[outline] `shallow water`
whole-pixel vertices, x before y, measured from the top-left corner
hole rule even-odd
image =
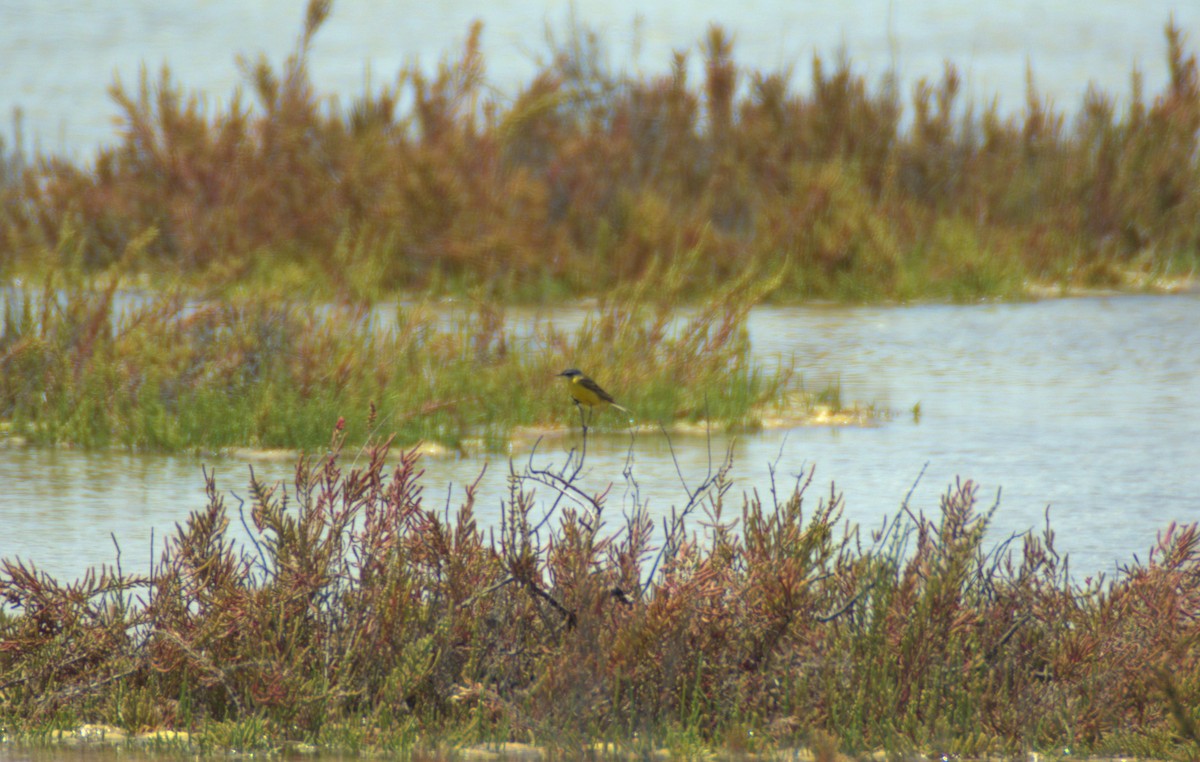
[[[1048,505],[1061,547],[1072,552],[1076,571],[1109,570],[1149,547],[1157,530],[1172,520],[1200,520],[1200,456],[1198,298],[1194,296],[1076,299],[1000,306],[761,309],[752,318],[752,338],[761,359],[794,354],[812,389],[837,374],[847,399],[875,402],[897,414],[878,428],[780,430],[739,438],[737,474],[741,487],[763,486],[768,463],[779,457],[781,474],[816,467],[816,483],[845,490],[848,517],[870,527],[893,511],[927,463],[913,502],[929,510],[956,475],[977,479],[989,497],[1004,487],[995,536],[1039,526]],[[627,72],[663,72],[674,49],[695,50],[709,23],[718,21],[734,34],[737,62],[766,71],[791,65],[799,87],[808,81],[812,52],[828,56],[842,46],[872,82],[894,65],[908,89],[920,77],[938,78],[946,58],[962,68],[968,92],[1012,112],[1024,105],[1026,63],[1032,64],[1040,91],[1071,112],[1090,81],[1120,98],[1128,92],[1130,67],[1139,66],[1151,95],[1165,82],[1163,24],[1172,16],[1197,45],[1200,5],[1172,0],[1099,0],[1086,8],[1061,0],[982,4],[948,0],[915,4],[884,0],[853,0],[842,4],[754,2],[733,14],[715,0],[687,3],[575,2],[577,20],[605,36],[610,66]],[[205,92],[210,108],[225,101],[241,78],[234,58],[261,52],[278,65],[293,48],[304,3],[269,0],[257,3],[132,0],[119,4],[16,0],[6,3],[0,30],[0,111],[23,108],[26,134],[43,149],[84,157],[116,136],[113,104],[104,91],[115,75],[133,83],[139,66],[170,63],[182,85]],[[244,495],[247,463],[232,459],[9,449],[0,453],[0,556],[29,558],[56,574],[71,576],[115,558],[114,537],[126,569],[145,568],[175,524],[203,503],[201,465],[216,469],[222,488]],[[315,40],[311,65],[317,90],[346,102],[367,86],[392,81],[400,66],[415,59],[427,67],[460,44],[472,19],[482,19],[488,75],[503,99],[529,78],[545,52],[544,25],[561,35],[568,15],[559,3],[452,1],[433,6],[344,0]],[[479,504],[483,520],[495,521],[504,492],[504,457],[427,461],[426,499],[456,503],[462,488],[489,461]],[[649,434],[636,439],[637,475],[657,511],[681,502],[684,496],[662,436]],[[613,515],[624,497],[621,475],[629,440],[618,432],[592,442],[589,483],[617,482]],[[703,439],[675,441],[689,485],[703,476],[710,458]],[[566,443],[547,442],[541,454],[561,461]],[[285,478],[288,464],[259,464],[260,473]],[[718,458],[728,442],[719,437],[710,447]],[[907,412],[919,401],[920,423]]]
[[[699,45],[710,23],[720,23],[734,36],[736,62],[754,70],[773,71],[791,67],[798,86],[808,86],[814,52],[829,60],[842,48],[873,85],[890,69],[897,70],[906,93],[922,78],[939,80],[946,59],[959,67],[966,93],[981,107],[996,97],[1003,112],[1012,114],[1025,106],[1027,64],[1032,67],[1039,92],[1070,113],[1077,111],[1089,82],[1118,98],[1127,97],[1134,65],[1143,73],[1147,95],[1159,92],[1167,78],[1163,27],[1171,16],[1191,37],[1191,51],[1200,35],[1200,5],[1191,0],[1097,0],[1084,6],[1069,0],[1019,0],[1003,3],[973,3],[960,0],[850,0],[838,3],[755,0],[735,6],[716,0],[644,4],[635,0],[578,0],[570,5],[579,23],[602,34],[608,66],[617,71],[657,75],[668,71],[674,50],[689,50],[694,83],[701,81]],[[261,53],[278,67],[295,47],[305,4],[296,0],[204,0],[125,0],[115,3],[63,0],[6,0],[0,20],[0,46],[6,60],[0,70],[0,134],[9,135],[7,117],[16,106],[23,110],[28,146],[81,157],[114,140],[116,109],[106,90],[117,75],[128,86],[135,84],[141,64],[154,73],[166,62],[186,89],[201,91],[210,109],[228,100],[235,87],[246,84],[235,60],[240,53],[253,60]],[[544,29],[549,26],[561,41],[569,17],[568,4],[544,0],[449,0],[435,4],[341,0],[314,42],[310,68],[319,93],[345,105],[366,88],[393,82],[401,66],[416,60],[428,71],[445,56],[458,54],[472,19],[484,22],[482,45],[489,80],[503,100],[531,79],[539,60],[549,58]]]
[[[81,745],[69,747],[31,748],[17,748],[0,742],[0,762],[119,762],[146,762],[163,759],[162,755],[156,756],[142,751],[98,745]]]
[[[828,493],[832,481],[846,497],[846,517],[868,529],[894,513],[924,467],[911,504],[930,513],[955,477],[976,479],[988,505],[1003,488],[991,538],[1042,527],[1047,506],[1060,550],[1069,552],[1076,575],[1108,571],[1138,555],[1144,560],[1157,532],[1172,521],[1200,521],[1200,335],[1200,296],[1075,298],[989,306],[773,308],[755,310],[749,323],[755,352],[761,360],[794,356],[808,386],[819,389],[833,373],[841,380],[844,398],[876,403],[894,412],[892,420],[866,428],[805,428],[739,436],[736,440],[735,488],[765,491],[771,462],[785,484],[800,471],[815,468],[814,498]],[[114,562],[118,545],[124,570],[145,570],[175,525],[204,503],[202,465],[215,471],[237,527],[237,496],[246,494],[248,463],[234,458],[0,449],[0,557],[20,556],[57,575],[75,577],[90,565]],[[592,489],[615,484],[608,517],[614,527],[633,497],[621,474],[632,442],[636,477],[657,516],[686,501],[667,443],[659,433],[641,433],[632,439],[609,413],[589,446],[585,483]],[[495,525],[506,491],[507,456],[425,459],[425,500],[456,508],[466,485],[487,465],[476,506],[482,524]],[[694,488],[731,441],[676,436],[673,443],[686,482]],[[542,443],[536,464],[562,463],[571,442],[562,437]],[[255,463],[255,472],[272,479],[287,479],[291,463]],[[563,391],[547,378],[547,398],[554,402]],[[520,468],[529,452],[513,453]],[[910,412],[920,402],[919,422]]]

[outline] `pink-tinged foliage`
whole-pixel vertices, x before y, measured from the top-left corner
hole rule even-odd
[[[1128,277],[1188,273],[1200,257],[1200,76],[1180,28],[1166,26],[1169,85],[1148,100],[1135,73],[1134,97],[1122,111],[1106,94],[1089,90],[1079,113],[1068,117],[1041,98],[1030,77],[1026,107],[1014,116],[964,103],[961,74],[949,62],[940,81],[918,81],[908,102],[893,79],[873,88],[847,61],[814,59],[812,83],[798,88],[787,72],[748,72],[737,65],[730,36],[715,26],[701,45],[702,81],[689,83],[686,54],[678,54],[666,74],[639,79],[609,71],[595,39],[574,39],[554,49],[546,64],[510,102],[498,102],[487,85],[478,24],[471,28],[460,56],[430,72],[405,67],[391,84],[340,107],[315,91],[309,77],[309,44],[325,15],[310,16],[294,53],[278,72],[264,60],[242,61],[249,97],[208,109],[164,71],[110,88],[122,121],[117,138],[88,167],[60,157],[13,165],[0,189],[0,227],[22,266],[38,270],[49,259],[95,271],[113,267],[185,276],[208,285],[267,280],[298,268],[325,298],[356,301],[384,293],[480,288],[517,299],[600,292],[656,275],[665,264],[683,270],[687,294],[707,293],[748,266],[787,273],[780,296],[860,298],[973,297],[1019,293],[1025,279],[1080,285],[1128,285]]]
[[[473,487],[456,512],[424,500],[418,456],[379,443],[347,460],[336,430],[329,456],[300,460],[290,488],[251,480],[249,498],[232,516],[211,477],[208,504],[180,526],[147,576],[107,569],[66,586],[14,558],[0,566],[0,596],[8,610],[0,622],[0,718],[9,727],[32,727],[64,715],[121,723],[124,695],[152,695],[156,709],[137,720],[150,727],[192,727],[207,720],[262,717],[279,738],[316,738],[327,727],[356,719],[380,734],[405,721],[432,735],[470,726],[479,737],[548,738],[571,744],[595,736],[646,736],[682,727],[714,742],[742,743],[745,727],[776,743],[830,736],[853,748],[922,746],[968,753],[1050,747],[1172,749],[1170,738],[1186,743],[1200,694],[1200,534],[1195,524],[1168,526],[1144,565],[1134,561],[1111,580],[1073,581],[1050,528],[997,543],[984,537],[992,509],[980,512],[976,484],[954,483],[931,517],[907,504],[870,535],[843,523],[838,493],[811,502],[811,473],[786,488],[771,481],[768,495],[744,493],[733,510],[728,459],[655,529],[642,504],[612,515],[609,491],[586,493],[578,483],[587,449],[572,451],[564,464],[515,468],[500,527],[484,533],[475,523]],[[242,522],[249,539],[235,540],[229,521]]]

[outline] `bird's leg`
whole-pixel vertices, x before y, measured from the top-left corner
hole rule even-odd
[[[574,403],[579,413],[581,424],[581,430],[585,435],[587,431],[587,423],[585,417],[583,406],[578,400],[575,400]]]

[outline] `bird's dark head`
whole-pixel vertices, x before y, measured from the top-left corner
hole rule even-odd
[[[575,368],[564,370],[564,371],[556,375],[571,379],[570,378],[578,377],[583,375],[581,371]]]

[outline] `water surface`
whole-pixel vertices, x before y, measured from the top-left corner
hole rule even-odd
[[[907,93],[920,78],[939,79],[946,59],[960,67],[966,91],[980,107],[996,99],[1006,114],[1025,107],[1027,65],[1032,66],[1039,92],[1070,113],[1077,112],[1089,82],[1120,99],[1128,96],[1132,67],[1142,70],[1148,95],[1159,92],[1167,79],[1163,27],[1171,17],[1191,36],[1193,52],[1200,37],[1200,5],[1192,0],[1096,0],[1084,6],[1069,0],[1020,0],[1002,3],[977,3],[960,0],[849,0],[842,2],[751,0],[733,6],[718,0],[673,0],[648,4],[631,0],[576,0],[571,4],[540,0],[447,0],[440,3],[337,1],[330,19],[314,42],[310,68],[319,93],[337,98],[343,106],[370,86],[393,82],[402,65],[416,61],[429,71],[445,55],[458,52],[472,20],[484,22],[483,49],[488,77],[500,99],[512,97],[549,55],[544,33],[548,25],[561,41],[573,6],[577,22],[602,34],[609,68],[625,73],[666,73],[675,50],[690,50],[694,82],[699,82],[699,45],[710,23],[721,23],[734,37],[736,62],[761,72],[791,68],[799,87],[808,86],[814,52],[828,59],[844,48],[859,71],[876,84],[889,69],[896,69]],[[136,83],[140,65],[155,73],[166,62],[186,88],[201,91],[210,109],[227,101],[234,88],[245,83],[235,58],[264,56],[278,67],[293,50],[306,3],[295,0],[204,0],[124,0],[120,3],[71,0],[6,0],[0,20],[0,119],[19,106],[25,114],[26,130],[43,150],[83,157],[114,138],[115,107],[105,91],[117,75],[128,85]]]
[[[1182,295],[1068,299],[1005,305],[959,306],[764,308],[753,312],[749,327],[756,357],[764,361],[793,356],[808,385],[818,388],[832,377],[840,378],[845,398],[877,403],[895,414],[881,425],[861,428],[805,428],[726,438],[675,437],[674,452],[688,486],[694,488],[731,443],[735,445],[737,488],[767,492],[768,464],[777,463],[781,481],[815,468],[815,498],[835,487],[846,496],[846,517],[870,529],[895,511],[923,468],[926,473],[914,492],[913,507],[935,513],[939,497],[957,477],[975,479],[987,505],[1002,493],[992,539],[1043,526],[1048,507],[1060,549],[1072,555],[1072,568],[1081,575],[1111,570],[1137,555],[1144,560],[1157,532],[1172,521],[1200,521],[1200,335],[1200,296]],[[145,569],[177,522],[204,504],[202,465],[215,472],[237,522],[237,496],[245,496],[249,463],[236,458],[0,449],[0,556],[29,558],[55,574],[74,577],[90,565],[113,562],[118,544],[125,570]],[[630,436],[610,414],[590,444],[584,483],[593,490],[614,483],[609,521],[615,525],[634,497],[622,474],[631,446],[641,494],[659,516],[687,500],[666,440],[657,432]],[[477,506],[483,525],[496,525],[507,490],[508,457],[496,455],[425,460],[425,500],[456,508],[464,487],[486,467]],[[534,464],[563,463],[571,440],[563,436],[543,443]],[[286,480],[293,466],[283,462],[254,464],[263,477]],[[552,377],[546,380],[547,404],[566,404],[565,393]],[[518,468],[526,462],[527,448],[513,453]],[[910,411],[920,402],[919,421]]]
[[[1199,395],[1200,357],[1196,333],[1200,304],[1195,296],[1076,299],[1001,306],[762,309],[752,316],[752,339],[762,360],[794,355],[812,388],[838,375],[848,399],[874,401],[897,414],[878,428],[775,431],[737,439],[739,485],[762,488],[768,463],[778,458],[782,475],[816,468],[817,483],[845,490],[848,516],[869,526],[893,512],[923,467],[928,469],[914,496],[918,506],[933,509],[941,492],[958,476],[977,479],[990,497],[1003,487],[996,536],[1039,526],[1048,505],[1062,547],[1072,552],[1077,570],[1109,569],[1146,549],[1167,521],[1200,519]],[[873,82],[894,67],[908,90],[920,77],[938,78],[947,58],[962,68],[969,94],[1013,114],[1024,106],[1026,64],[1032,64],[1039,90],[1068,112],[1075,110],[1089,81],[1120,98],[1128,93],[1131,66],[1143,71],[1147,94],[1159,91],[1166,79],[1162,26],[1171,16],[1191,37],[1191,51],[1200,39],[1200,4],[1192,2],[1099,0],[1086,7],[1060,0],[983,4],[954,1],[851,0],[841,3],[751,1],[736,7],[710,0],[645,4],[624,0],[578,0],[574,13],[580,24],[600,31],[614,71],[662,73],[676,48],[693,52],[713,21],[732,32],[739,64],[764,71],[792,66],[798,87],[806,87],[814,51],[828,57],[841,47]],[[26,133],[43,149],[83,157],[116,138],[115,108],[105,91],[115,76],[135,82],[139,66],[169,63],[182,85],[203,92],[209,108],[217,108],[242,81],[235,58],[263,53],[278,66],[293,48],[305,4],[296,0],[69,2],[65,0],[10,0],[0,20],[0,110],[23,109]],[[115,557],[114,537],[126,568],[145,568],[172,527],[203,502],[201,465],[215,469],[222,488],[243,495],[248,464],[236,459],[10,449],[0,452],[0,556],[33,559],[50,572],[70,576]],[[402,65],[416,60],[427,68],[460,44],[473,18],[485,23],[483,48],[496,98],[510,98],[546,55],[545,26],[562,38],[568,15],[562,3],[462,0],[433,4],[340,0],[314,45],[310,68],[318,90],[344,104],[364,90],[392,80]],[[479,506],[485,521],[495,521],[505,490],[506,459],[427,460],[426,499],[453,504],[487,462]],[[685,499],[662,437],[649,433],[634,442],[638,477],[657,511]],[[614,514],[626,499],[621,474],[630,439],[617,431],[593,442],[587,479],[598,487],[615,481]],[[708,469],[710,448],[702,439],[674,443],[689,485]],[[274,478],[287,476],[289,464],[259,464],[259,471]],[[566,441],[546,443],[543,456],[562,461]],[[547,378],[548,405],[562,391]],[[729,442],[719,437],[710,447],[719,456]],[[908,413],[917,402],[923,411],[919,423]]]

